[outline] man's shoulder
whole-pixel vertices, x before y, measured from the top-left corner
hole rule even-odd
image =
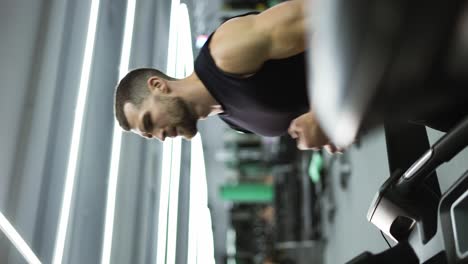
[[[265,34],[258,29],[257,24],[257,13],[248,13],[243,16],[235,17],[222,24],[212,35],[208,48],[216,66],[225,72],[238,75],[247,75],[255,73],[262,65],[268,56],[268,40]]]
[[[255,22],[255,18],[256,14],[247,13],[243,15],[239,16],[232,17],[223,23],[212,33],[211,40],[208,45],[210,50],[214,57],[222,57],[228,54],[230,48],[237,46],[238,42],[243,40],[238,38],[244,33],[251,29]]]

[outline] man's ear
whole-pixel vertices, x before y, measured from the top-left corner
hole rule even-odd
[[[165,93],[169,93],[170,91],[170,90],[167,84],[167,81],[159,77],[155,76],[152,76],[148,78],[147,83],[148,89],[150,89],[150,92],[153,93],[158,93],[156,92]]]

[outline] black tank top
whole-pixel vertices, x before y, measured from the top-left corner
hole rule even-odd
[[[218,116],[233,129],[243,132],[249,132],[265,136],[279,136],[286,133],[291,121],[295,118],[309,110],[306,83],[306,54],[302,53],[285,59],[269,60],[254,74],[246,78],[223,72],[216,65],[210,53],[209,46],[212,34],[202,48],[195,62],[194,70],[211,95],[220,103],[225,112]]]

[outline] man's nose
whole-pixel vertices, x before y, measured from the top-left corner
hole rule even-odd
[[[159,140],[164,141],[166,136],[165,137],[165,133],[163,129],[161,129],[157,132],[156,136]]]

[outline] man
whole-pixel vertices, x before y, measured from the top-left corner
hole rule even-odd
[[[321,130],[308,103],[307,97],[305,60],[306,34],[304,10],[305,0],[295,0],[282,3],[259,14],[249,14],[229,20],[220,26],[209,38],[195,61],[195,71],[189,76],[181,80],[174,79],[154,69],[139,69],[129,72],[119,83],[116,90],[115,111],[117,120],[124,130],[131,131],[148,138],[155,137],[163,141],[166,137],[182,136],[189,139],[197,133],[196,122],[212,115],[217,115],[235,130],[254,133],[264,136],[278,136],[288,133],[297,140],[297,146],[301,149],[326,147],[332,151],[336,150]]]

